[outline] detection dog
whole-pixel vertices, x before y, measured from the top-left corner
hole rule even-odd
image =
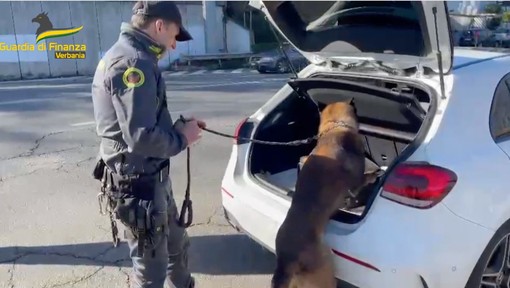
[[[298,175],[295,192],[288,212],[285,219],[277,233],[276,240],[276,252],[277,264],[271,282],[271,288],[336,288],[336,283],[331,252],[323,243],[323,236],[326,225],[330,218],[338,209],[347,206],[347,200],[352,193],[364,185],[366,181],[374,181],[364,175],[365,169],[365,157],[362,139],[358,132],[359,125],[353,100],[328,104],[321,113],[317,145],[310,154],[304,158],[304,163]]]

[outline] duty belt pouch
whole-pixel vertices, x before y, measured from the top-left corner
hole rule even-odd
[[[139,205],[147,209],[150,207],[154,199],[156,186],[156,179],[153,177],[124,178],[113,176],[116,189],[112,191],[112,195],[116,204],[114,210],[118,218],[122,223],[130,228],[135,232],[138,228],[138,223],[141,216],[143,216],[139,209]]]
[[[103,177],[106,166],[106,165],[102,158],[99,158],[99,159],[94,168],[92,174],[94,178],[95,179],[101,181]]]
[[[138,245],[137,256],[142,257],[147,250],[154,250],[159,245],[160,245],[166,232],[167,214],[163,211],[156,211],[153,206],[153,201],[144,200],[138,199],[132,196],[128,196],[117,200],[115,212],[117,217],[129,230],[128,235],[134,239],[138,240]]]
[[[128,195],[142,200],[151,201],[154,199],[157,180],[159,179],[155,176],[142,176],[134,178],[122,179],[117,181],[118,185],[119,193]]]
[[[118,220],[119,220],[128,228],[130,233],[133,238],[138,240],[138,248],[137,255],[141,258],[146,250],[153,248],[160,244],[166,231],[165,226],[167,222],[166,213],[154,210],[154,200],[156,185],[159,178],[155,176],[143,176],[139,177],[115,180],[117,189],[113,193],[116,205],[114,211]]]

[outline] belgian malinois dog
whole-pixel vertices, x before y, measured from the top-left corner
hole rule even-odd
[[[327,105],[321,113],[318,139],[316,147],[306,158],[298,176],[296,187],[289,211],[276,236],[276,251],[277,265],[272,278],[272,288],[336,288],[336,283],[331,250],[324,244],[323,237],[326,226],[331,216],[339,209],[346,206],[346,198],[366,183],[364,145],[358,131],[359,126],[354,103],[350,101],[338,102]]]

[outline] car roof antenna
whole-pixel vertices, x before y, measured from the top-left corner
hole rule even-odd
[[[281,51],[285,57],[288,63],[289,67],[294,75],[294,79],[295,79],[299,78],[297,73],[288,56],[283,47],[283,44],[276,31],[272,24],[268,21],[268,17],[266,16],[265,15],[265,19],[268,24],[269,24],[270,28],[278,43]]]
[[[435,32],[437,48],[437,56],[439,72],[440,80],[441,95],[441,99],[446,99],[445,92],[444,76],[443,71],[442,54],[440,48],[437,21],[437,7],[433,6],[435,7],[432,7],[432,10],[434,17]]]

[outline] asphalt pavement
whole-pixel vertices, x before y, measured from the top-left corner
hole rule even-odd
[[[97,199],[98,183],[90,177],[98,148],[90,91],[90,76],[77,78],[28,81],[0,82],[0,189],[0,287],[16,288],[61,287],[128,287],[131,266],[125,241],[117,249],[112,246],[108,218],[99,214]],[[209,288],[248,287],[268,287],[274,261],[274,256],[229,226],[224,219],[221,204],[220,182],[232,148],[232,140],[203,132],[204,136],[198,145],[192,148],[192,197],[194,205],[194,225],[188,229],[191,237],[190,268],[197,280],[197,287]],[[289,75],[263,75],[244,71],[231,73],[166,74],[169,109],[175,120],[181,114],[204,119],[210,128],[232,134],[238,122],[255,111],[281,87]],[[177,205],[181,205],[185,189],[185,152],[172,160],[171,173]]]

